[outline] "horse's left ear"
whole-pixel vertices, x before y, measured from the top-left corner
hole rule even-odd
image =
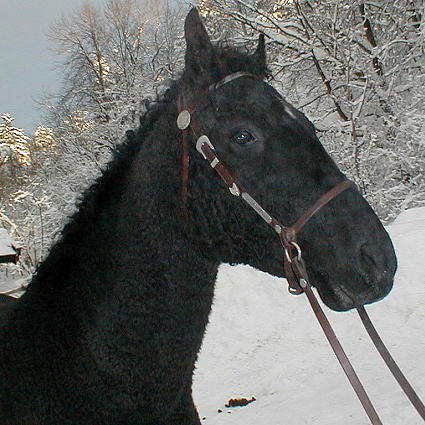
[[[258,42],[257,48],[252,57],[258,67],[258,69],[262,70],[266,70],[267,67],[266,60],[265,37],[264,34],[260,34]]]
[[[186,17],[185,24],[186,53],[185,58],[185,68],[187,73],[188,73],[196,79],[200,78],[203,79],[205,84],[210,84],[212,79],[216,75],[218,70],[215,52],[206,30],[202,22],[197,9],[193,8]]]

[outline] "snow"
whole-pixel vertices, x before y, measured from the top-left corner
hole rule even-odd
[[[28,282],[28,278],[23,279],[22,277],[17,279],[15,273],[9,273],[9,267],[0,267],[0,294],[7,293],[14,297],[22,295],[24,292],[24,286],[26,286]],[[0,228],[0,257],[5,257],[10,260],[8,257],[14,257],[18,255],[23,246],[20,242],[14,240],[4,228]]]
[[[220,268],[212,314],[197,365],[193,389],[195,401],[204,425],[366,425],[370,423],[324,336],[304,295],[296,297],[288,294],[286,280],[276,278],[249,267],[224,265]],[[424,324],[425,308],[425,208],[416,208],[402,213],[387,229],[394,243],[399,263],[394,289],[383,301],[367,307],[370,316],[387,347],[421,398],[425,397],[425,351]],[[324,307],[327,315],[385,425],[420,425],[422,421],[384,364],[365,331],[356,312],[336,313]],[[252,398],[257,400],[244,407],[225,408],[230,398]]]
[[[219,272],[212,314],[197,365],[193,388],[195,403],[205,425],[370,425],[369,421],[325,338],[304,295],[295,297],[288,293],[286,281],[248,267],[223,265]],[[386,299],[366,308],[386,345],[421,398],[425,397],[425,351],[424,324],[425,308],[425,207],[404,211],[387,229],[395,246],[399,263],[394,289]],[[323,307],[379,414],[385,425],[418,425],[423,423],[387,369],[362,326],[356,312],[337,313]],[[230,398],[252,398],[257,400],[244,407],[225,408]],[[21,287],[23,282],[3,282],[3,290]]]
[[[17,249],[21,249],[22,245],[18,242],[13,240],[9,235],[6,229],[2,228],[0,228],[0,256],[6,256],[13,255],[13,256],[17,254]]]
[[[6,294],[11,297],[18,298],[24,294],[25,290],[29,283],[30,279],[29,277],[23,277],[17,278],[13,274],[10,276],[6,273],[4,273],[0,268],[0,294]]]

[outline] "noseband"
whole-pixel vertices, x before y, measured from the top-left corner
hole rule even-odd
[[[327,204],[346,190],[355,187],[354,181],[344,180],[324,194],[309,208],[300,217],[292,226],[286,227],[260,205],[245,189],[218,157],[214,146],[208,136],[200,133],[198,124],[193,120],[192,115],[210,93],[230,82],[242,77],[260,79],[255,75],[243,72],[232,73],[203,91],[204,97],[188,107],[184,105],[181,97],[178,102],[179,114],[177,120],[177,126],[182,132],[183,156],[182,191],[182,199],[186,222],[189,220],[186,204],[189,158],[188,137],[191,130],[196,140],[196,149],[217,173],[223,181],[232,195],[243,199],[278,235],[284,251],[283,262],[286,278],[288,282],[290,293],[297,295],[305,292],[312,308],[337,358],[373,425],[383,425],[351,364],[313,292],[302,255],[302,251],[296,239],[298,233],[314,215],[320,211]],[[362,321],[374,344],[397,381],[411,402],[423,419],[425,419],[425,407],[403,374],[386,348],[372,324],[363,306],[359,307],[358,312]]]

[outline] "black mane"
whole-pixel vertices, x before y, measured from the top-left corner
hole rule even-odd
[[[177,82],[173,81],[171,87],[155,101],[146,103],[147,110],[140,118],[140,126],[136,131],[128,130],[124,141],[117,145],[112,153],[112,157],[105,167],[101,174],[81,195],[76,204],[77,210],[71,215],[63,229],[60,238],[55,242],[46,258],[38,267],[34,276],[33,280],[41,280],[48,276],[50,281],[58,277],[52,275],[52,269],[63,274],[63,266],[67,267],[69,260],[69,243],[77,247],[88,224],[98,216],[99,212],[110,197],[117,197],[120,193],[120,183],[123,177],[142,148],[143,142],[149,135],[161,115],[176,98]]]
[[[142,148],[144,142],[151,132],[162,115],[172,103],[176,102],[182,79],[171,81],[169,88],[154,101],[145,101],[147,111],[140,117],[140,125],[136,131],[128,130],[124,141],[116,146],[111,159],[95,182],[84,191],[77,203],[77,211],[72,214],[62,231],[59,240],[55,242],[45,260],[38,267],[33,280],[44,280],[48,275],[49,281],[55,281],[58,277],[52,275],[52,269],[62,274],[65,268],[69,266],[69,245],[77,247],[89,223],[97,217],[104,204],[108,202],[109,197],[118,197],[120,193],[120,183],[123,177]],[[220,64],[220,74],[216,76],[217,81],[227,75],[237,72],[249,72],[263,78],[268,77],[268,69],[263,67],[250,56],[240,50],[230,47],[224,42],[214,48]]]

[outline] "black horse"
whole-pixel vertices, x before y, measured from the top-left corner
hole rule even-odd
[[[190,166],[186,200],[182,200],[182,155],[181,132],[176,125],[179,99],[189,105],[202,101],[193,115],[203,132],[209,136],[221,158],[256,199],[284,224],[291,224],[320,196],[345,179],[317,139],[313,126],[304,115],[288,104],[264,79],[267,73],[263,36],[254,54],[247,55],[233,49],[213,47],[196,10],[191,10],[185,22],[186,62],[183,75],[142,119],[142,125],[119,151],[103,175],[86,193],[77,212],[63,230],[62,237],[39,268],[25,295],[4,314],[0,332],[0,425],[128,424],[193,425],[201,423],[192,399],[191,388],[193,370],[210,312],[217,270],[220,262],[248,264],[277,276],[282,276],[282,247],[275,233],[237,197],[231,196],[219,178],[196,150],[193,135],[189,139]],[[373,211],[356,189],[348,189],[317,213],[298,235],[310,276],[325,303],[334,310],[346,310],[379,300],[390,291],[396,266],[393,248],[389,238]],[[236,78],[206,94],[205,88],[236,72],[249,72],[259,78]]]

